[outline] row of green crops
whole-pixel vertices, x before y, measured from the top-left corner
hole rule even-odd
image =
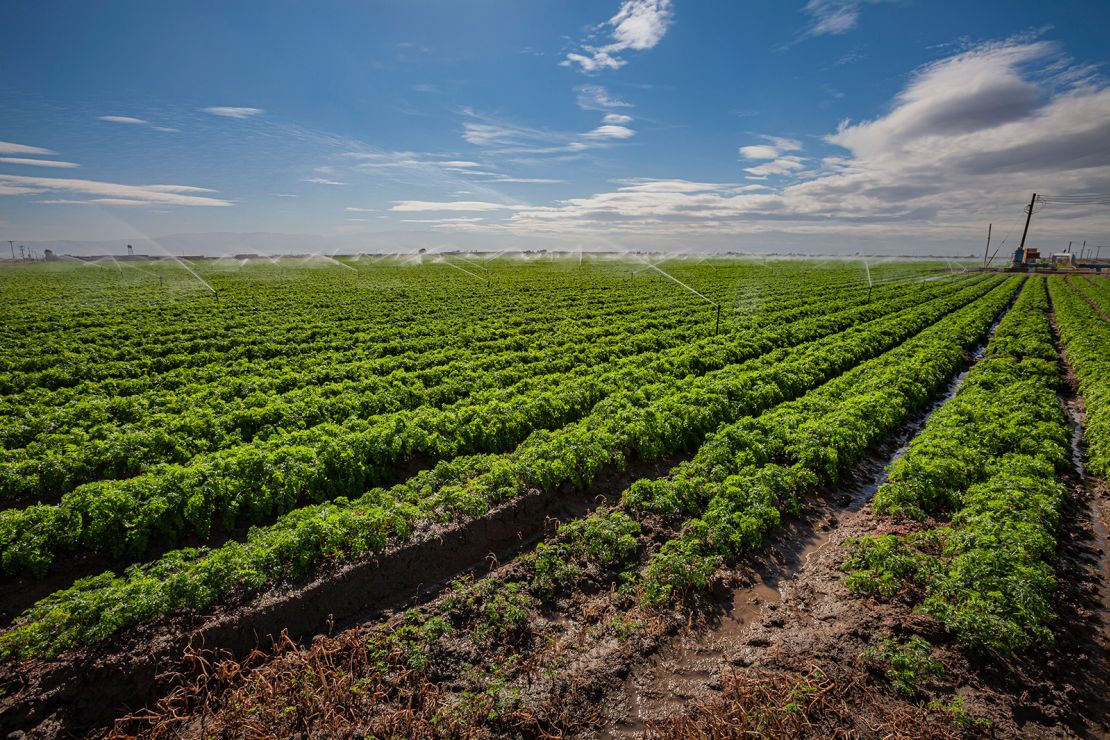
[[[1110,322],[1101,318],[1063,278],[1054,277],[1049,280],[1049,288],[1055,309],[1056,321],[1067,360],[1077,376],[1085,413],[1084,434],[1087,456],[1087,472],[1095,476],[1110,480]],[[1089,297],[1094,296],[1094,291],[1083,291]]]
[[[0,638],[6,652],[51,654],[72,645],[100,639],[126,627],[184,607],[203,608],[236,592],[255,590],[281,576],[304,569],[326,557],[350,557],[380,550],[388,541],[407,537],[417,521],[432,518],[441,521],[484,514],[492,505],[534,489],[553,491],[566,484],[587,487],[605,467],[622,467],[633,459],[656,460],[697,445],[717,426],[790,400],[927,329],[929,334],[961,336],[968,314],[986,322],[1008,301],[1016,285],[996,279],[799,346],[779,349],[757,358],[702,375],[662,382],[610,395],[582,419],[557,430],[537,431],[510,454],[456,457],[389,489],[374,489],[354,502],[342,499],[293,511],[269,527],[253,529],[245,543],[233,542],[213,550],[182,550],[129,570],[123,577],[108,573],[82,581],[39,602],[18,619],[16,627]]]
[[[677,300],[673,289],[661,290],[658,280],[618,278],[608,270],[586,269],[556,275],[513,267],[492,289],[455,279],[450,271],[429,285],[426,276],[392,287],[334,276],[293,285],[272,285],[257,268],[221,286],[222,302],[215,305],[210,295],[189,301],[159,303],[149,289],[140,293],[143,303],[102,303],[92,310],[65,298],[53,303],[33,301],[34,313],[19,314],[0,325],[0,393],[26,392],[61,398],[107,392],[131,393],[172,383],[180,386],[215,380],[230,371],[251,374],[256,370],[311,371],[317,356],[339,363],[397,359],[403,369],[421,365],[428,353],[467,351],[478,355],[528,336],[541,343],[550,331],[579,327],[604,327],[633,318],[651,319],[686,316],[682,324],[708,335],[705,311],[692,311],[689,301]],[[845,291],[845,273],[828,269],[812,276],[813,284],[805,287],[791,269],[778,274],[736,266],[699,272],[699,287],[731,309],[724,317],[745,318],[782,299],[807,300],[801,287],[867,295],[858,291]],[[760,286],[761,302],[750,310],[734,298],[731,288],[739,279],[751,279]],[[16,290],[25,282],[52,276],[14,273]]]
[[[1110,279],[1077,275],[1067,278],[1066,282],[1078,291],[1106,317],[1110,317]]]
[[[261,523],[304,503],[356,496],[388,477],[389,466],[417,453],[441,460],[472,452],[505,450],[529,436],[541,439],[546,428],[558,428],[588,412],[587,417],[564,430],[571,435],[622,424],[621,435],[606,432],[588,445],[603,460],[610,454],[603,441],[617,438],[626,455],[654,458],[693,443],[728,414],[733,378],[750,370],[744,361],[756,356],[765,372],[777,375],[776,392],[798,392],[823,373],[844,371],[873,348],[868,345],[851,346],[858,334],[890,311],[917,300],[905,297],[753,333],[740,333],[713,356],[677,351],[646,366],[621,366],[609,373],[573,373],[564,385],[538,384],[527,392],[504,398],[477,396],[479,403],[437,409],[429,407],[340,424],[328,424],[196,458],[186,465],[170,465],[134,479],[88,483],[64,495],[58,505],[38,505],[0,512],[0,568],[6,574],[43,573],[61,553],[93,552],[139,557],[155,542],[173,543],[189,532],[207,538],[215,522],[228,529],[239,523]],[[987,281],[895,313],[897,329],[878,329],[882,342],[893,342],[985,293],[996,281]],[[807,344],[791,349],[783,346],[828,335],[855,326],[821,345],[828,366],[810,366]],[[667,409],[673,399],[701,393],[715,394],[697,413]],[[635,419],[648,404],[653,404],[654,428],[641,432],[645,422]],[[784,374],[795,354],[803,359],[794,377]],[[708,366],[721,367],[700,376],[691,372]]]
[[[1061,379],[1049,318],[1049,304],[1044,278],[1032,277],[998,330],[983,360],[976,364],[956,396],[935,413],[903,457],[892,466],[888,482],[876,493],[874,506],[877,513],[919,519],[931,517],[947,520],[947,525],[908,534],[871,537],[852,542],[845,565],[851,587],[884,598],[893,597],[911,583],[924,611],[941,619],[962,644],[978,652],[1009,652],[1052,639],[1047,624],[1053,617],[1055,538],[1065,491],[1057,475],[1069,466],[1069,428],[1057,396]]]
[[[965,351],[983,338],[1020,285],[1014,277],[985,298],[956,313],[896,349],[861,365],[797,400],[723,428],[710,437],[690,462],[680,466],[665,480],[635,482],[622,499],[625,509],[688,517],[680,526],[680,534],[667,542],[653,555],[643,573],[643,599],[645,606],[661,606],[687,591],[704,588],[720,563],[760,544],[765,531],[780,521],[781,511],[796,508],[798,495],[843,481],[868,448],[888,437],[939,392],[962,364]]]
[[[474,409],[498,401],[509,402],[541,388],[580,383],[582,378],[646,364],[662,372],[699,372],[737,361],[737,352],[748,351],[753,340],[761,340],[770,348],[787,337],[782,325],[858,306],[860,299],[849,295],[836,300],[818,294],[807,303],[764,314],[754,323],[757,327],[722,337],[690,342],[685,329],[669,333],[657,328],[642,331],[637,321],[603,339],[580,332],[552,332],[549,344],[541,348],[528,346],[494,354],[443,355],[446,363],[417,371],[396,370],[385,376],[370,375],[359,380],[319,384],[277,395],[253,388],[246,395],[202,406],[193,385],[174,394],[174,403],[156,412],[116,397],[94,402],[72,402],[62,407],[71,418],[64,422],[34,403],[24,406],[24,426],[59,425],[54,432],[36,437],[29,445],[0,453],[0,499],[63,493],[89,481],[133,477],[164,462],[183,463],[201,455],[294,431],[397,411],[457,404]],[[952,289],[944,286],[925,293],[903,287],[884,291],[873,304],[859,308],[862,317],[895,301],[904,306]],[[100,419],[93,427],[85,424],[91,417]],[[111,416],[105,419],[104,407],[111,404]]]

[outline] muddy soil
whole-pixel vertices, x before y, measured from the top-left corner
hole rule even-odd
[[[852,594],[842,581],[843,542],[850,538],[883,533],[892,529],[868,507],[844,514],[829,535],[814,539],[795,574],[784,578],[765,578],[732,593],[733,609],[709,628],[686,632],[626,680],[624,693],[610,702],[609,723],[597,733],[600,738],[634,735],[650,730],[654,723],[683,714],[694,703],[711,704],[730,678],[767,675],[802,676],[816,669],[841,685],[865,686],[850,714],[855,724],[840,729],[865,737],[900,713],[912,715],[921,703],[901,699],[861,656],[884,638],[921,635],[938,646],[933,656],[945,664],[945,676],[930,685],[929,698],[962,697],[964,710],[973,718],[989,720],[998,736],[1049,737],[1110,737],[1110,717],[1108,713],[1110,626],[1107,621],[1106,490],[1090,498],[1082,487],[1073,489],[1059,554],[1056,647],[999,662],[970,659],[947,640],[942,624],[900,603],[884,604]],[[1102,517],[1101,533],[1090,523]],[[902,727],[900,732],[913,737],[913,727]],[[1100,514],[1087,519],[1093,505]]]

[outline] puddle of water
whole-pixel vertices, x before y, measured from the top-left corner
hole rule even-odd
[[[1099,499],[1098,489],[1092,490],[1085,473],[1083,441],[1083,415],[1077,399],[1070,399],[1063,404],[1071,436],[1071,460],[1079,479],[1088,489],[1087,515],[1090,521],[1094,538],[1094,546],[1098,553],[1097,566],[1101,577],[1099,585],[1100,605],[1098,612],[1104,629],[1110,628],[1110,532],[1107,525],[1107,503]]]

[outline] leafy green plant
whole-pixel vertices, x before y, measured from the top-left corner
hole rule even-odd
[[[877,647],[869,647],[864,653],[865,660],[882,667],[896,690],[909,697],[919,696],[930,679],[943,676],[945,672],[943,664],[931,658],[932,645],[921,636],[913,636],[903,644],[893,639],[886,639]]]

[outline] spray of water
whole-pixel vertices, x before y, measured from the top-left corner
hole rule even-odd
[[[99,261],[89,261],[62,254],[57,256],[59,259],[75,263],[84,266],[98,267],[104,269],[103,265],[98,264]]]
[[[488,279],[452,263],[442,258],[436,258],[433,262],[437,264],[444,264],[468,275],[480,281],[488,284]]]
[[[459,255],[455,255],[456,258],[478,269],[488,272],[488,268],[482,265],[472,261]]]
[[[350,271],[357,273],[358,271],[356,268],[344,263],[333,257],[325,255],[320,255],[320,258]]]
[[[669,273],[663,270],[655,265],[648,262],[637,255],[630,252],[629,254],[644,264],[648,269],[652,269],[676,283],[692,293],[698,296],[715,307],[717,303]]]
[[[119,272],[121,279],[123,276],[123,272],[122,267],[119,263],[114,256],[109,256],[108,258],[116,267]]]
[[[176,262],[201,283],[204,287],[215,295],[217,295],[217,291],[197,273],[183,260],[174,256],[163,248],[163,249],[170,258],[172,260]]]

